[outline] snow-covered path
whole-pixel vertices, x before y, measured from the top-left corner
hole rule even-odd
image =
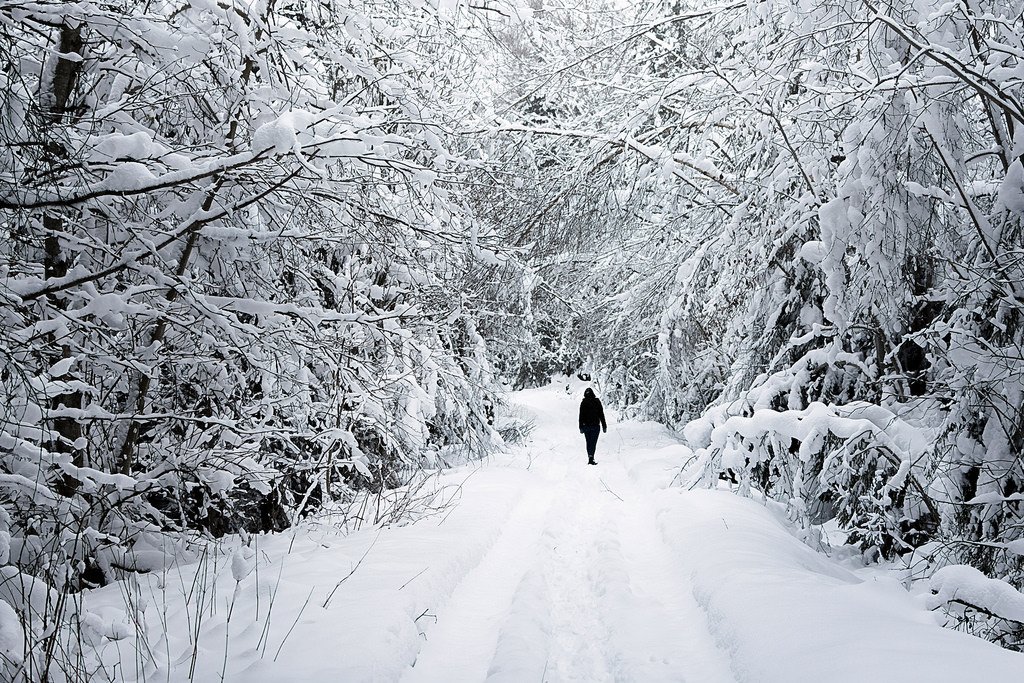
[[[552,388],[517,393],[514,398],[536,421],[531,443],[482,465],[448,470],[438,481],[441,492],[458,491],[459,504],[414,524],[342,535],[326,524],[254,539],[251,572],[223,556],[214,567],[190,565],[93,592],[85,601],[97,624],[109,623],[123,635],[103,648],[111,680],[286,682],[628,681],[755,682],[901,680],[916,681],[1017,680],[1024,669],[1024,656],[939,626],[923,602],[881,571],[845,567],[800,543],[770,508],[724,491],[685,491],[670,484],[687,452],[666,429],[652,423],[614,422],[598,444],[598,467],[587,467],[582,438],[574,428],[578,397]]]
[[[654,509],[628,475],[622,460],[638,446],[628,433],[614,431],[599,444],[599,467],[588,467],[571,408],[549,392],[523,392],[519,398],[535,419],[534,441],[527,455],[534,481],[503,526],[500,536],[481,562],[454,591],[447,605],[438,611],[438,623],[426,632],[426,644],[403,681],[695,681],[732,681],[726,655],[717,648],[707,629],[705,618],[656,528]],[[670,445],[667,439],[649,443],[657,432],[648,426],[635,435],[647,439],[646,448]]]

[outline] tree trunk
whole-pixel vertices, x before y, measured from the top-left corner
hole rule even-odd
[[[41,83],[40,100],[45,112],[44,125],[49,132],[60,127],[68,112],[72,94],[80,77],[82,60],[69,58],[57,57],[49,81]],[[55,212],[48,212],[41,218],[44,231],[44,276],[47,280],[65,277],[70,267],[71,258],[61,248],[61,237],[66,231],[65,217]],[[56,436],[53,440],[55,452],[73,453],[73,463],[81,467],[84,463],[84,451],[72,445],[84,434],[80,421],[72,417],[60,417],[53,420],[53,426]],[[60,30],[58,50],[61,55],[68,54],[83,55],[82,27],[63,25]],[[67,157],[67,149],[57,136],[49,136],[44,150],[44,158],[55,164]],[[50,408],[81,408],[83,400],[82,392],[73,392],[50,399]],[[71,347],[65,343],[60,345],[59,353],[54,353],[50,359],[54,362],[71,356]],[[66,309],[67,303],[59,296],[49,296],[47,302],[61,312]],[[77,488],[74,480],[65,480],[60,488],[68,496]],[[67,375],[53,379],[73,379]],[[58,341],[51,335],[51,341],[55,346]]]

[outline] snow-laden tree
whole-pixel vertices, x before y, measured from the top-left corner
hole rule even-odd
[[[717,69],[755,108],[781,156],[790,155],[787,191],[800,193],[778,208],[805,209],[771,232],[763,285],[751,291],[735,359],[760,375],[752,380],[738,371],[703,425],[714,429],[696,439],[713,462],[747,472],[786,498],[795,497],[812,518],[829,513],[820,507],[834,507],[867,548],[903,552],[933,536],[958,544],[963,533],[998,544],[1014,540],[1020,532],[1015,506],[1004,501],[1019,489],[1020,388],[1017,290],[1020,211],[1012,199],[1019,185],[1012,171],[1020,156],[1006,132],[1019,129],[1020,83],[1013,78],[1021,36],[999,7],[932,5],[885,7],[855,3],[808,6],[806,13],[783,8],[750,21],[745,46],[777,42],[783,49],[738,51]],[[1019,561],[1004,550],[999,573],[1015,576]],[[981,515],[972,531],[954,519],[965,513]],[[780,175],[757,165],[761,176],[777,184]],[[786,426],[773,420],[778,412],[794,411]],[[998,500],[982,502],[977,493],[995,494]],[[983,532],[981,518],[997,521]]]
[[[0,213],[7,236],[0,250],[0,395],[0,512],[4,585],[0,597],[19,609],[28,627],[26,673],[45,678],[57,644],[47,623],[64,619],[65,591],[148,568],[156,532],[193,529],[213,533],[279,529],[327,500],[348,501],[356,490],[395,486],[412,470],[483,452],[493,445],[493,372],[475,320],[460,292],[477,259],[496,259],[450,184],[466,169],[452,125],[473,103],[460,91],[473,76],[437,58],[459,39],[450,26],[416,4],[364,2],[0,3],[2,70]],[[50,587],[45,605],[32,603],[37,581]]]

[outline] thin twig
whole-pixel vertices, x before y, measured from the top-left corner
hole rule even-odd
[[[401,586],[400,586],[398,590],[402,590],[414,580],[424,573],[429,569],[430,566],[426,567],[411,578]]]
[[[327,608],[335,593],[339,587],[357,571],[360,566],[376,543],[382,530],[378,530],[377,534],[358,561],[353,565],[348,573],[338,581],[325,600],[323,604],[323,608]]]
[[[603,479],[599,477],[599,481],[601,482],[604,487],[604,490],[610,493],[617,498],[620,502],[625,502],[621,497],[608,487],[607,483]]]
[[[293,623],[285,635],[276,652],[273,661],[277,661],[279,655],[302,615],[310,600],[315,589],[315,586],[311,588],[302,607],[299,611],[294,620]]]

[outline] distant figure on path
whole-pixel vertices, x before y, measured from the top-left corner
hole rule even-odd
[[[602,403],[596,396],[591,388],[587,388],[584,393],[584,397],[580,404],[579,419],[579,432],[585,435],[588,458],[588,464],[593,465],[597,464],[594,458],[598,438],[602,429],[607,433],[607,428]]]

